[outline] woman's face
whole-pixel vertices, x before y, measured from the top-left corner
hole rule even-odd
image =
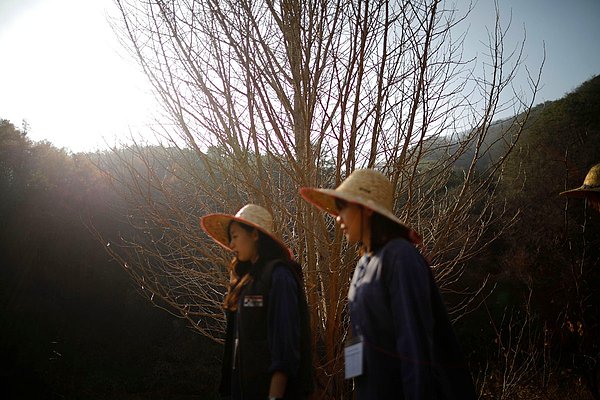
[[[369,229],[369,218],[372,213],[372,211],[353,203],[339,203],[339,213],[335,220],[340,224],[340,227],[349,243],[354,244],[360,241],[363,241],[367,235]]]
[[[230,242],[229,244],[231,249],[235,254],[238,261],[244,262],[248,261],[255,263],[258,258],[258,241],[259,237],[258,232],[256,229],[249,231],[243,228],[240,224],[234,222],[229,226]]]

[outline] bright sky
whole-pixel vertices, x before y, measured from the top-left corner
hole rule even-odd
[[[144,130],[144,124],[152,122],[151,110],[154,102],[143,75],[122,48],[107,21],[107,12],[115,9],[111,0],[0,0],[0,118],[7,119],[20,128],[24,118],[29,126],[29,137],[36,141],[45,139],[60,147],[65,147],[73,151],[86,151],[111,145],[122,138],[129,137],[129,133]]]
[[[146,130],[153,121],[154,99],[139,68],[123,51],[107,21],[107,13],[114,13],[113,0],[0,0],[0,118],[9,120],[19,128],[24,120],[28,122],[29,137],[35,140],[48,140],[59,147],[64,147],[72,151],[87,151],[105,147],[129,136]],[[600,72],[600,0],[498,0],[503,18],[507,21],[512,10],[512,33],[508,41],[522,38],[525,24],[527,35],[527,64],[534,71],[540,64],[542,52],[542,42],[546,43],[547,58],[542,79],[543,86],[536,103],[560,98]],[[473,52],[485,34],[484,26],[493,24],[493,0],[479,0],[471,19],[470,38]],[[461,5],[468,0],[455,0]]]

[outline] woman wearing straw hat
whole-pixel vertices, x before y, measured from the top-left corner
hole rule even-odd
[[[251,400],[280,399],[304,399],[312,390],[312,373],[308,309],[302,283],[301,266],[292,260],[290,251],[274,234],[271,214],[261,206],[248,203],[234,215],[222,214],[211,214],[201,218],[201,226],[212,239],[235,254],[230,266],[230,283],[224,302],[227,318],[227,326],[220,392],[225,398]]]
[[[562,195],[572,197],[579,197],[584,198],[588,201],[592,208],[599,212],[600,212],[600,163],[591,167],[586,176],[583,183],[580,187],[562,192],[559,194]]]
[[[306,200],[336,217],[347,240],[361,246],[362,257],[358,261],[350,286],[348,296],[353,339],[345,351],[346,377],[355,379],[356,396],[358,400],[375,399],[476,399],[471,377],[428,263],[413,244],[419,240],[419,236],[392,213],[393,187],[384,175],[372,169],[355,170],[335,189],[300,188],[300,193]]]

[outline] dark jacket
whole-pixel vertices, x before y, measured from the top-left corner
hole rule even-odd
[[[444,399],[468,400],[477,398],[466,362],[454,333],[443,301],[428,264],[415,247],[405,239],[393,239],[371,256],[365,255],[358,262],[349,290],[351,324],[354,335],[363,337],[364,347],[363,375],[355,379],[357,400],[374,399]]]
[[[227,326],[220,394],[226,396],[232,394],[234,398],[241,397],[245,400],[259,399],[263,400],[267,398],[272,374],[276,371],[283,371],[288,377],[285,399],[301,399],[312,391],[312,366],[310,342],[309,314],[303,287],[299,278],[285,262],[273,261],[263,265],[257,265],[252,269],[253,281],[244,288],[240,295],[238,313],[227,313]],[[236,335],[239,339],[234,369],[234,343]]]

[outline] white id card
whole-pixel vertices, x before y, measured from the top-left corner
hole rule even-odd
[[[362,375],[363,371],[363,341],[359,338],[354,338],[351,342],[350,340],[344,350],[345,364],[345,378],[348,379],[356,377]]]

